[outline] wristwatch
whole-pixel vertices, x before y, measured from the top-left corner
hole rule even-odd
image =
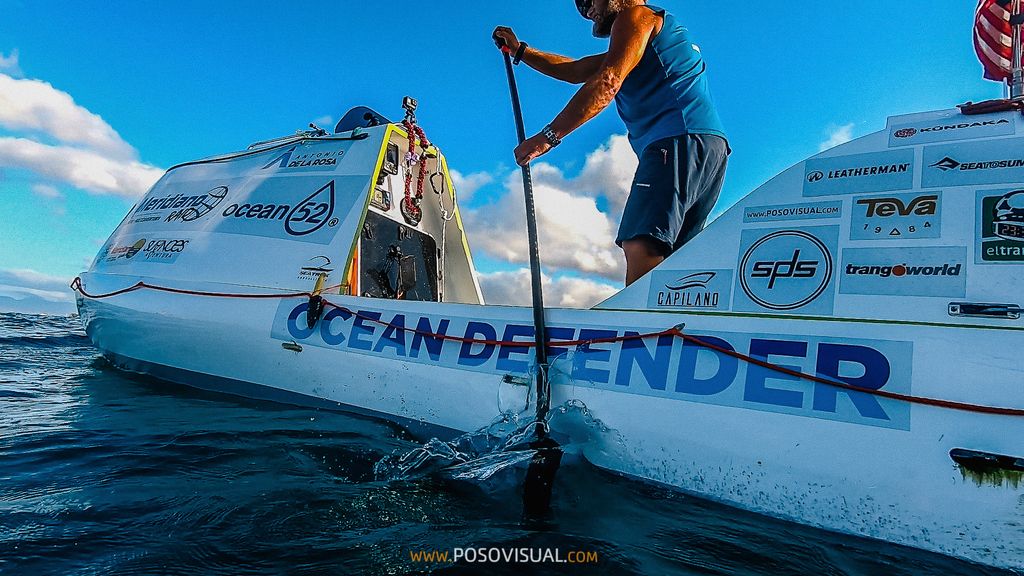
[[[549,144],[553,147],[557,146],[561,143],[561,139],[557,137],[550,123],[541,130],[540,134],[544,136]]]

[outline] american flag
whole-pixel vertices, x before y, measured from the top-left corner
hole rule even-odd
[[[1016,2],[1012,0],[980,0],[976,11],[974,35],[975,50],[984,67],[984,77],[991,80],[1001,81],[1009,78],[1012,74],[1013,44],[1013,31],[1011,21],[1012,11]]]

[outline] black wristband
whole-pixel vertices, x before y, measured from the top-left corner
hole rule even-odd
[[[528,46],[528,44],[524,42],[520,42],[519,47],[516,52],[513,59],[513,64],[518,65],[521,61],[526,49]]]

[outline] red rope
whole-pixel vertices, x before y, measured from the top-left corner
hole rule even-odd
[[[102,299],[131,292],[145,288],[153,290],[178,294],[212,297],[266,299],[279,298],[312,297],[311,293],[307,292],[285,293],[230,293],[210,292],[181,289],[152,285],[140,281],[129,287],[104,294],[89,294],[82,285],[80,278],[76,277],[72,282],[70,287],[85,296],[92,299]]]
[[[722,354],[777,372],[813,382],[851,391],[912,403],[978,413],[1013,416],[1024,416],[1024,409],[996,407],[908,395],[889,391],[859,387],[845,382],[832,380],[801,372],[704,341],[697,337],[683,333],[679,328],[675,327],[663,331],[584,340],[547,341],[548,348],[569,347],[634,340],[641,340],[669,335]],[[170,293],[210,297],[268,299],[281,298],[314,297],[311,292],[277,293],[224,293],[179,289],[153,285],[140,281],[130,287],[102,294],[90,294],[83,287],[80,277],[76,277],[69,286],[90,299],[103,299],[139,290],[143,288]],[[403,326],[399,327],[394,324],[325,300],[325,305],[344,311],[352,316],[387,327],[396,328],[426,337],[463,343],[528,348],[536,346],[535,341],[505,341],[477,339],[435,333]]]

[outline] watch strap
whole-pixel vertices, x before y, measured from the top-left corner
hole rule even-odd
[[[529,45],[525,42],[520,42],[518,49],[517,49],[513,58],[513,64],[518,65],[521,61],[526,49]]]

